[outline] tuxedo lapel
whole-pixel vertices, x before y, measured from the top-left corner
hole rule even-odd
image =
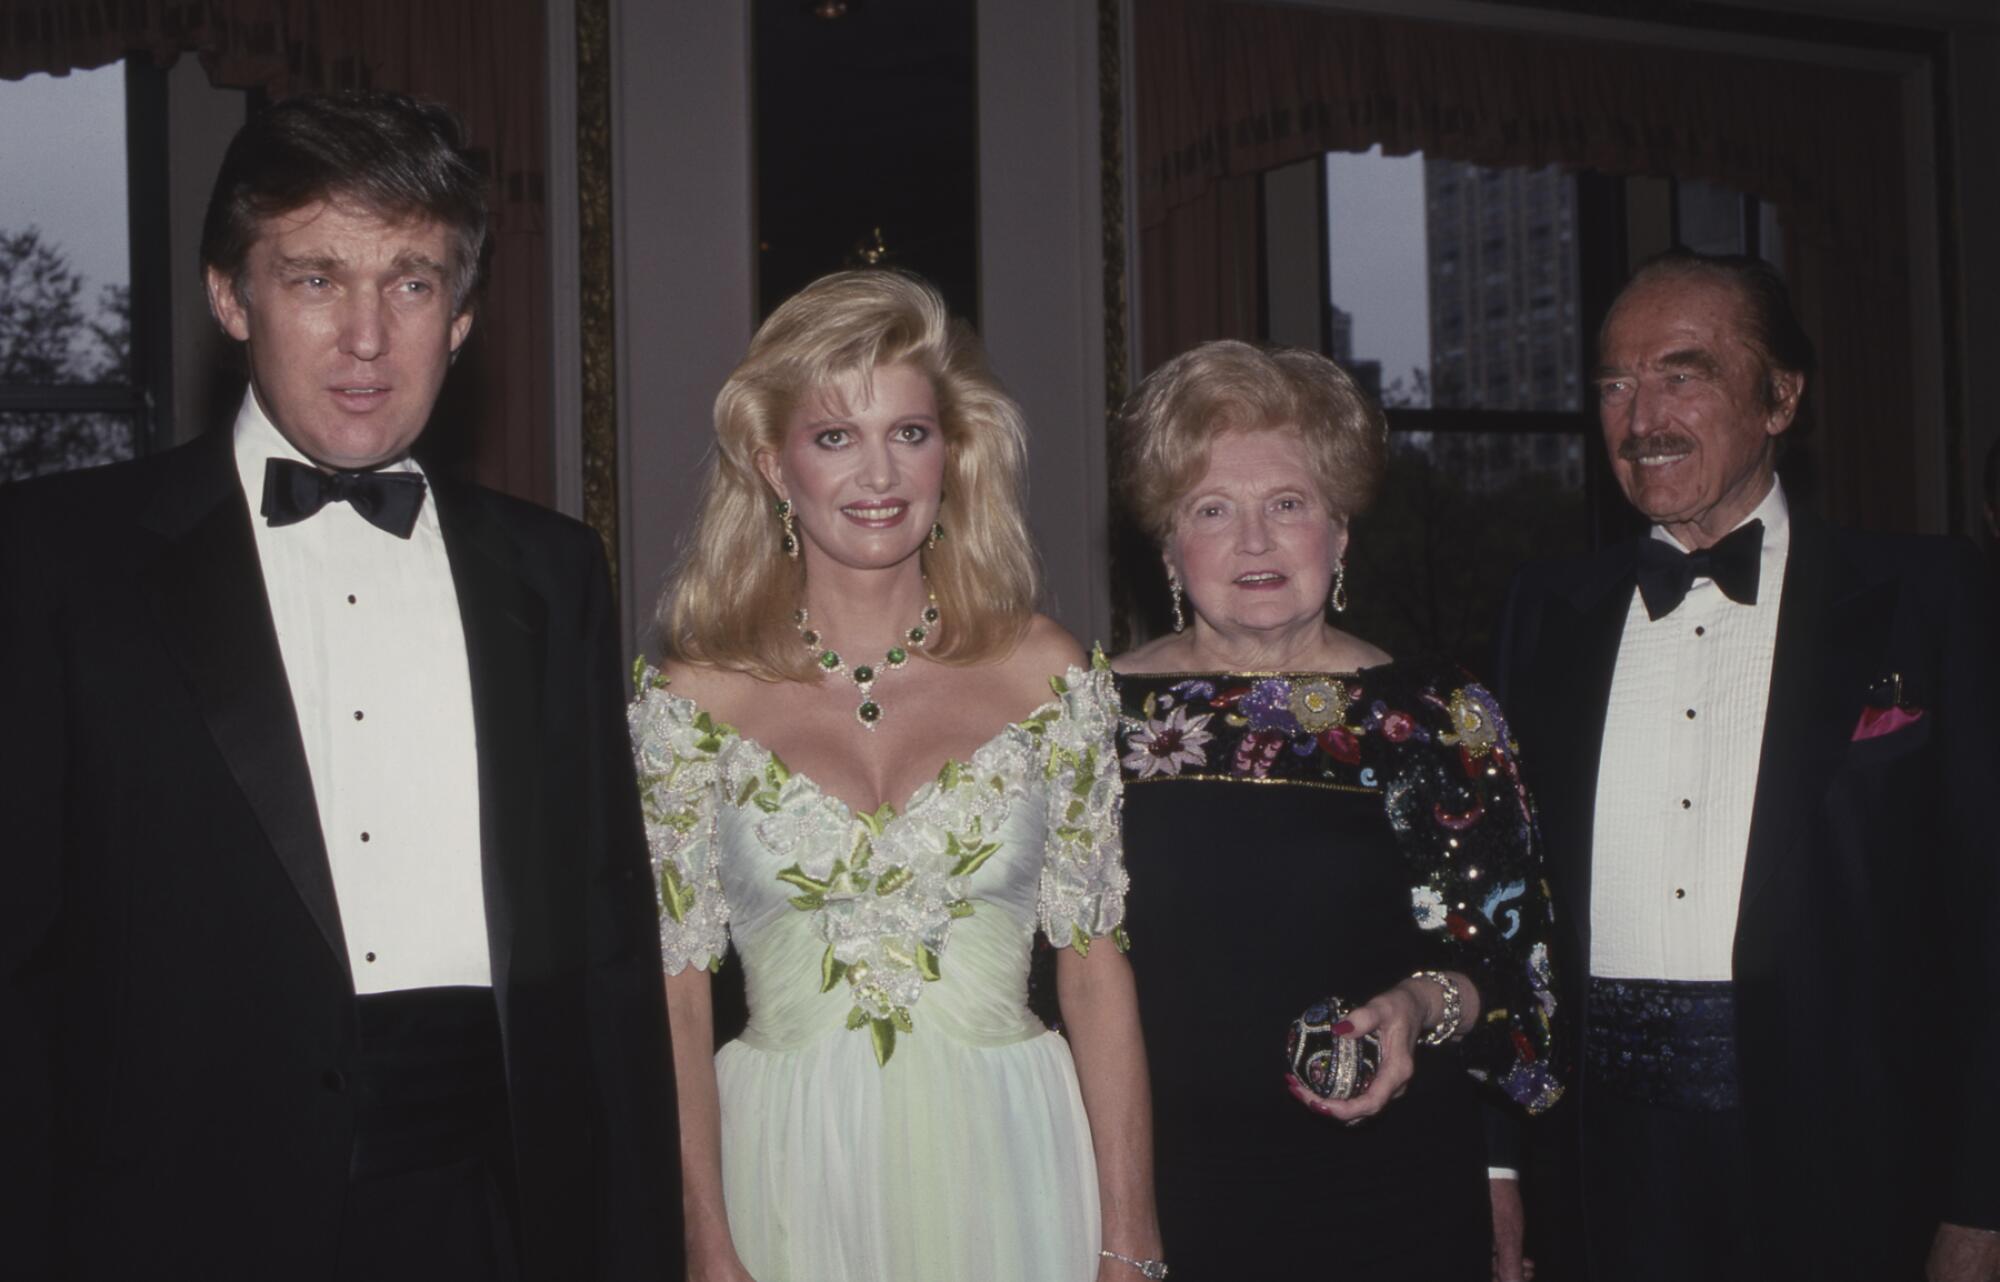
[[[144,590],[166,647],[186,674],[211,735],[319,931],[346,972],[347,952],[312,782],[271,613],[247,507],[235,474],[230,433],[216,432],[170,458],[154,500],[140,522],[166,539],[165,551],[144,573]]]
[[[1742,950],[1745,922],[1798,834],[1806,832],[1842,759],[1871,683],[1889,674],[1873,670],[1886,653],[1897,588],[1892,580],[1868,581],[1840,553],[1831,530],[1809,512],[1795,509],[1772,667],[1772,677],[1738,915],[1737,949]]]
[[[1554,592],[1547,599],[1535,664],[1535,687],[1550,710],[1550,732],[1534,748],[1544,761],[1528,760],[1548,841],[1553,883],[1587,959],[1595,805],[1602,743],[1614,670],[1634,587],[1635,542],[1618,544],[1590,563],[1568,591]]]
[[[545,733],[542,699],[547,623],[545,602],[524,580],[518,549],[474,491],[448,482],[433,486],[465,636],[477,748],[483,884],[494,985],[504,1024],[516,926],[533,890],[528,879],[533,852],[540,843],[538,820],[543,813],[537,751]]]

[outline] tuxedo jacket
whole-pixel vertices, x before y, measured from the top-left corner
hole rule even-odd
[[[344,1070],[355,1050],[356,1004],[332,876],[229,432],[146,459],[0,490],[0,1167],[0,1274],[26,1278],[328,1278],[336,1256],[354,1120]],[[524,1278],[677,1277],[680,1240],[671,1073],[647,857],[627,739],[616,629],[602,552],[584,526],[490,491],[432,482],[465,634],[475,724],[484,905],[509,1094]]]
[[[1741,1096],[1758,1188],[1768,1191],[1757,1212],[1777,1276],[1880,1279],[1919,1276],[1923,1251],[1938,1221],[2000,1228],[2000,960],[2000,704],[1992,601],[1971,546],[1942,538],[1872,536],[1831,527],[1795,506],[1733,952]],[[1571,1030],[1581,1031],[1586,1010],[1595,796],[1609,691],[1635,582],[1639,538],[1585,560],[1529,566],[1515,581],[1501,629],[1496,674],[1537,803],[1558,916],[1560,1001]],[[1566,1146],[1590,1144],[1570,1102]],[[1901,715],[1885,718],[1875,705],[1896,703],[1899,676]]]

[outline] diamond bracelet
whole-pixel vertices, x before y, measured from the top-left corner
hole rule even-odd
[[[1423,1045],[1432,1046],[1442,1045],[1451,1039],[1460,1029],[1463,1011],[1462,996],[1459,984],[1452,978],[1439,970],[1418,970],[1410,978],[1427,980],[1437,985],[1442,991],[1444,1010],[1441,1018],[1436,1026],[1423,1033],[1419,1040]]]
[[[1168,1265],[1163,1260],[1134,1258],[1106,1248],[1100,1250],[1100,1256],[1125,1264],[1135,1269],[1145,1278],[1158,1282],[1168,1277]]]

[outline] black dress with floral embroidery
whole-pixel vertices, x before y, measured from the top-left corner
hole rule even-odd
[[[1401,661],[1351,674],[1120,674],[1125,836],[1140,1004],[1154,1088],[1157,1173],[1164,1233],[1175,1276],[1193,1281],[1244,1276],[1254,1267],[1338,1267],[1344,1277],[1436,1279],[1489,1276],[1489,1219],[1479,1081],[1533,1113],[1561,1094],[1550,1068],[1549,908],[1532,815],[1502,713],[1489,693],[1454,668]],[[1285,1090],[1286,1029],[1296,1014],[1331,994],[1359,1004],[1421,968],[1460,970],[1479,987],[1480,1017],[1459,1044],[1420,1049],[1409,1092],[1366,1123],[1349,1129],[1304,1110]]]

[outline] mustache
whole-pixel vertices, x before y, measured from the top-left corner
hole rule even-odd
[[[1629,462],[1637,462],[1656,457],[1694,452],[1695,444],[1691,438],[1678,434],[1664,434],[1638,438],[1630,438],[1620,444],[1617,453],[1619,459]]]

